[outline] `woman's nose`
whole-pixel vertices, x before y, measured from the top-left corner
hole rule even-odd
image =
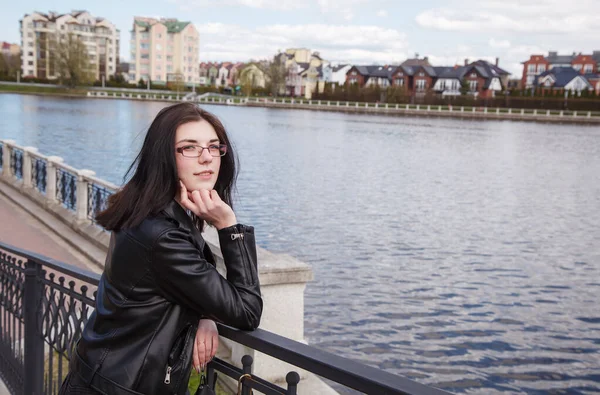
[[[201,154],[198,158],[200,163],[211,163],[213,158],[208,149],[203,149]]]

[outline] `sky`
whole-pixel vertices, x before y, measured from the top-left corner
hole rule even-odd
[[[590,53],[600,49],[600,0],[580,0],[569,2],[562,0],[260,0],[131,0],[125,1],[53,0],[49,1],[31,0],[27,4],[15,3],[3,5],[0,15],[0,41],[20,43],[19,19],[32,11],[65,13],[74,10],[87,10],[94,16],[106,18],[117,26],[121,33],[121,61],[128,61],[130,34],[134,16],[166,17],[194,23],[200,33],[200,61],[242,61],[265,59],[286,48],[307,48],[320,53],[321,57],[333,63],[372,64],[397,64],[408,58],[428,56],[433,66],[449,66],[479,59],[494,61],[498,57],[500,66],[519,78],[522,72],[522,62],[528,59],[530,54],[546,54],[552,50],[564,54],[576,52]]]

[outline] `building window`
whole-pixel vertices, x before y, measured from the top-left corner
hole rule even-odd
[[[587,75],[588,74],[593,72],[593,64],[585,64],[584,67],[584,71]]]
[[[148,39],[149,36],[148,33],[142,33],[141,38],[144,39]]]
[[[189,75],[187,79],[188,81],[189,83],[191,81],[191,77]]]
[[[421,79],[416,81],[416,86],[417,90],[425,90],[426,88],[426,80],[423,80]]]
[[[147,54],[142,54],[141,57],[141,59],[149,59],[149,55]]]
[[[422,76],[426,75],[422,72],[419,72],[418,76],[424,77]]]
[[[155,77],[155,81],[160,81],[161,79],[159,75],[156,75]]]
[[[162,71],[161,66],[159,65],[157,65],[156,68],[157,71]]]
[[[140,45],[140,49],[146,50],[144,49],[149,49],[149,44],[143,43],[141,44]]]
[[[157,60],[161,60],[162,58],[161,54],[157,54],[156,57]]]
[[[352,76],[356,76],[357,74],[356,70],[355,72],[354,70],[351,74]]]
[[[157,36],[158,39],[161,39],[162,38],[162,34],[160,33],[158,33]]]
[[[580,64],[576,64],[572,67],[576,70],[579,71],[581,71],[582,67],[582,65]]]
[[[396,81],[396,85],[399,86],[404,86],[404,79],[402,78],[397,78]]]
[[[544,81],[544,86],[549,87],[553,86],[552,85],[552,81],[550,79],[546,79],[545,83]]]
[[[156,44],[156,50],[158,51],[162,50],[162,45],[160,44]]]
[[[469,80],[469,87],[471,91],[477,91],[478,89],[478,82],[476,81],[471,80],[470,82]]]
[[[173,67],[172,65],[168,65],[167,68],[167,72],[171,72],[173,71]]]
[[[28,52],[28,56],[32,56],[35,54],[32,52]]]
[[[31,66],[33,66],[34,62],[32,61],[28,61],[28,65]]]
[[[172,56],[167,56],[167,61],[170,62],[174,59],[173,58]]]
[[[546,66],[542,64],[539,64],[537,67],[538,73],[542,73],[546,71]]]
[[[527,72],[530,73],[535,73],[536,69],[536,65],[534,64],[529,64],[528,67]]]

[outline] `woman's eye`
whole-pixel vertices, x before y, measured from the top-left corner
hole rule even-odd
[[[195,147],[192,145],[188,146],[186,146],[182,147],[182,150],[185,151],[191,151],[195,150]]]
[[[219,148],[219,145],[213,145],[215,144],[209,146],[210,151],[211,150],[219,150],[220,146]]]

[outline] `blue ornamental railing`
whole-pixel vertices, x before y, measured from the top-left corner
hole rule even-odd
[[[76,196],[77,190],[77,176],[68,171],[61,168],[56,168],[56,199],[61,203],[67,208],[71,210],[75,210],[76,208],[77,200]]]
[[[47,170],[46,161],[41,158],[33,157],[31,163],[32,167],[31,169],[32,185],[42,194],[46,194],[46,184],[47,176],[46,174]]]
[[[10,163],[12,174],[19,180],[23,178],[23,150],[15,148],[13,148]]]
[[[12,394],[57,394],[74,351],[74,347],[94,307],[99,275],[5,244],[0,242],[0,376]],[[290,339],[259,329],[251,333],[218,324],[219,335],[230,340],[340,384],[345,387],[369,394],[400,394],[441,395],[447,392],[347,359]],[[285,388],[265,380],[252,374],[252,358],[248,354],[242,358],[241,369],[216,357],[207,367],[208,385],[215,387],[215,377],[226,376],[240,382],[241,394],[250,394],[251,389],[270,395],[295,395],[302,385],[298,372],[292,371],[287,374]]]

